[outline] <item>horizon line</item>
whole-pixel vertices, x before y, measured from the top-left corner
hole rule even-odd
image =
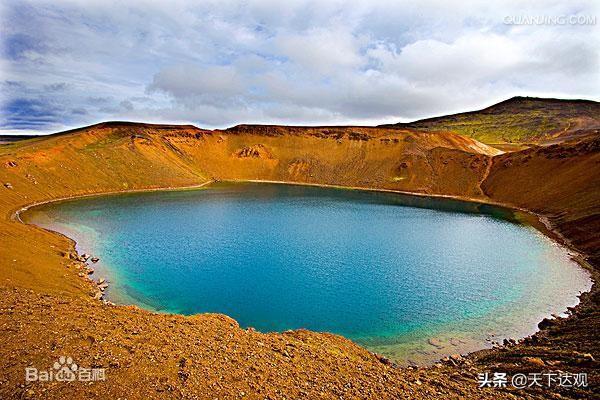
[[[185,123],[161,122],[149,122],[125,120],[104,120],[81,126],[77,126],[62,130],[33,133],[28,133],[13,130],[4,133],[0,128],[0,136],[4,136],[19,137],[19,136],[30,137],[48,136],[62,134],[66,134],[104,124],[146,125],[156,127],[184,127],[193,128],[206,131],[226,131],[237,127],[244,126],[284,127],[293,128],[391,128],[396,125],[407,125],[423,121],[472,113],[476,113],[512,100],[525,99],[546,101],[546,100],[570,102],[600,103],[600,101],[591,99],[581,98],[564,98],[531,96],[515,95],[482,108],[446,114],[440,114],[408,121],[404,122],[400,121],[396,122],[371,125],[349,124],[333,124],[329,125],[319,124],[311,125],[272,123],[240,123],[222,128],[204,128],[196,125],[190,122]]]

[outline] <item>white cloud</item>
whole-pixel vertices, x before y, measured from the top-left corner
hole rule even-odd
[[[361,46],[367,44],[366,40],[359,39],[346,29],[337,27],[332,29],[326,29],[320,28],[302,32],[278,35],[275,41],[278,54],[285,56],[298,68],[304,71],[320,74],[334,74],[345,68],[360,68],[366,61],[359,53]]]
[[[496,34],[483,34],[479,32],[462,36],[450,43],[429,39],[417,41],[402,48],[399,54],[391,53],[380,59],[383,68],[393,73],[402,74],[405,78],[418,83],[435,84],[442,84],[458,80],[465,82],[486,81],[490,78],[497,76],[512,66],[520,62],[523,56],[519,45],[507,37]]]
[[[227,100],[234,96],[243,94],[243,85],[236,68],[229,66],[210,66],[204,67],[189,65],[177,65],[179,66],[168,67],[163,69],[154,75],[152,83],[148,87],[150,92],[157,90],[161,90],[170,94],[176,98],[204,97]]]
[[[379,1],[375,2],[345,1],[186,1],[158,2],[138,0],[126,3],[103,1],[31,1],[2,3],[0,31],[4,49],[0,62],[1,79],[6,83],[2,94],[3,114],[16,114],[24,104],[35,111],[30,129],[40,129],[40,121],[52,121],[44,128],[55,129],[113,119],[146,120],[156,122],[189,122],[208,127],[222,127],[245,122],[321,124],[326,123],[356,123],[369,124],[417,118],[481,107],[516,94],[599,99],[600,87],[600,25],[550,25],[515,26],[502,23],[507,15],[600,15],[594,1],[506,1],[492,5],[472,0],[453,4],[437,1]],[[27,127],[27,111],[19,113],[21,127]]]

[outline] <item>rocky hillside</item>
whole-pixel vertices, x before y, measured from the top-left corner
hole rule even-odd
[[[567,238],[578,248],[589,254],[596,264],[600,266],[600,134],[580,140],[575,140],[547,146],[536,146],[519,152],[509,153],[494,157],[489,175],[482,185],[482,189],[487,196],[498,201],[515,205],[544,214],[562,235]]]
[[[600,103],[587,100],[566,100],[524,97],[514,97],[507,100],[478,111],[468,112],[420,120],[414,122],[385,125],[381,127],[394,127],[402,129],[410,128],[428,131],[450,131],[473,138],[484,143],[493,144],[509,144],[513,143],[530,144],[538,144],[555,143],[591,135],[598,135],[600,127]]]
[[[16,222],[12,213],[31,203],[79,195],[147,189],[195,186],[214,180],[271,180],[399,190],[501,203],[534,211],[549,221],[555,233],[587,255],[596,268],[600,262],[600,137],[592,129],[585,135],[563,135],[559,143],[506,153],[450,130],[401,127],[296,127],[243,125],[224,130],[205,130],[190,126],[156,125],[114,122],[104,123],[59,134],[0,145],[0,299],[0,361],[0,397],[88,398],[102,396],[137,398],[240,397],[251,392],[265,398],[513,398],[513,393],[503,390],[480,391],[475,385],[476,373],[485,370],[540,372],[540,364],[529,365],[526,357],[557,362],[568,372],[589,372],[590,388],[579,392],[560,392],[563,397],[585,398],[599,387],[597,343],[600,330],[599,294],[596,285],[570,319],[543,325],[547,328],[532,341],[473,357],[460,365],[413,370],[399,368],[337,336],[302,331],[283,334],[264,334],[242,330],[227,317],[210,315],[189,318],[148,313],[133,307],[101,306],[90,283],[80,277],[82,267],[73,260],[74,244],[63,236]],[[43,395],[22,383],[23,368],[28,365],[44,365],[62,354],[69,354],[85,364],[108,367],[111,379],[96,386],[59,386]],[[549,392],[533,389],[517,395],[545,399]],[[501,126],[490,113],[491,126]],[[499,113],[497,119],[508,118],[507,113]]]

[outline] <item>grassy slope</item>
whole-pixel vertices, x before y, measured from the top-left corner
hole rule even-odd
[[[515,97],[482,110],[420,120],[409,123],[401,123],[387,126],[395,126],[401,128],[411,128],[432,131],[442,130],[455,132],[489,144],[524,143],[543,143],[549,141],[561,141],[583,133],[587,130],[600,128],[600,103],[586,100],[563,100],[519,97]]]

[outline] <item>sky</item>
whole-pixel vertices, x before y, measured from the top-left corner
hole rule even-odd
[[[516,95],[600,100],[600,2],[596,1],[361,1],[298,1],[294,0],[234,1],[132,1],[122,2],[86,0],[0,1],[0,133],[48,133],[110,120],[123,120],[162,123],[188,123],[207,128],[222,128],[244,123],[290,124],[303,125],[346,124],[368,125],[404,121],[482,108]]]

